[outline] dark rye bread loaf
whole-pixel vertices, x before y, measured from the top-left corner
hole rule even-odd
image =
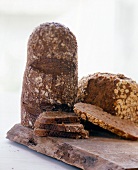
[[[96,105],[100,107],[105,111],[114,115],[116,115],[123,119],[128,119],[137,124],[138,126],[138,84],[134,81],[132,79],[128,78],[121,74],[100,73],[95,73],[95,74],[84,77],[79,81],[78,97],[78,101],[91,104]]]
[[[78,72],[77,49],[77,44],[76,39],[72,32],[66,27],[58,23],[44,23],[39,26],[34,30],[29,39],[28,43],[27,56],[27,61],[23,81],[21,103],[21,121],[22,125],[32,127],[34,123],[34,121],[38,116],[38,115],[44,111],[51,110],[58,110],[60,109],[66,111],[71,111],[74,103],[76,102],[78,82]]]
[[[45,129],[36,128],[35,127],[33,132],[35,136],[44,137],[50,136],[55,137],[61,137],[68,138],[81,139],[85,139],[89,138],[89,132],[86,130],[82,130],[82,131],[77,133],[76,131],[75,133],[73,132],[56,131],[49,131]]]
[[[38,124],[55,124],[70,123],[74,123],[79,122],[79,118],[78,117],[75,113],[71,112],[67,113],[69,112],[55,111],[46,111],[48,112],[44,112],[40,114],[36,120],[35,124],[34,125],[34,126],[38,126]]]
[[[83,103],[76,103],[74,106],[74,112],[80,117],[84,120],[86,120],[105,129],[110,131],[116,134],[121,137],[133,140],[138,140],[138,128],[134,123],[129,120],[124,120],[119,118],[119,117],[106,113],[108,112],[103,111],[103,109],[97,106],[89,104]]]

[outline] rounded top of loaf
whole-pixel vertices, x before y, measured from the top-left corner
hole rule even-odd
[[[28,57],[28,64],[32,64],[34,62],[43,61],[48,58],[55,59],[67,60],[72,62],[77,62],[77,43],[76,38],[72,32],[68,28],[61,24],[52,22],[50,23],[47,22],[47,23],[42,24],[35,29],[32,33],[29,38],[28,45],[28,49],[27,53]]]

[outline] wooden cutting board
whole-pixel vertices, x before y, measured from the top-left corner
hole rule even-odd
[[[20,124],[15,124],[7,133],[7,138],[10,140],[24,145],[31,149],[41,153],[57,159],[62,161],[66,163],[77,167],[82,169],[89,170],[130,170],[138,169],[138,141],[132,141],[120,139],[113,135],[109,133],[108,135],[101,135],[101,133],[97,132],[97,136],[93,135],[88,139],[69,139],[65,138],[47,137],[37,137],[33,135],[33,130],[29,128],[25,127]]]

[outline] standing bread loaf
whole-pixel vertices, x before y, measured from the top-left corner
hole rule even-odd
[[[116,115],[123,119],[128,119],[134,122],[138,125],[138,84],[134,81],[132,79],[128,78],[121,74],[117,74],[103,73],[95,73],[95,74],[84,77],[79,81],[78,98],[78,100],[83,102],[88,103],[99,106],[100,107],[105,111],[112,114]]]
[[[72,109],[73,105],[76,101],[77,94],[78,78],[78,72],[77,49],[77,44],[76,39],[72,32],[66,27],[58,23],[44,23],[35,29],[31,35],[28,42],[27,59],[26,68],[24,74],[22,91],[21,104],[21,121],[22,125],[26,126],[33,127],[35,121],[39,114],[44,111],[51,110],[56,110],[60,109],[64,111],[69,111]]]

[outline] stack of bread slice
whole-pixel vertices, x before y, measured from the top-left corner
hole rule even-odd
[[[73,139],[87,138],[89,137],[89,133],[88,131],[84,129],[84,127],[80,122],[80,121],[77,115],[74,115],[76,114],[72,112],[54,111],[49,111],[41,113],[35,122],[34,127],[34,135],[42,137],[51,136],[58,137],[75,138]]]

